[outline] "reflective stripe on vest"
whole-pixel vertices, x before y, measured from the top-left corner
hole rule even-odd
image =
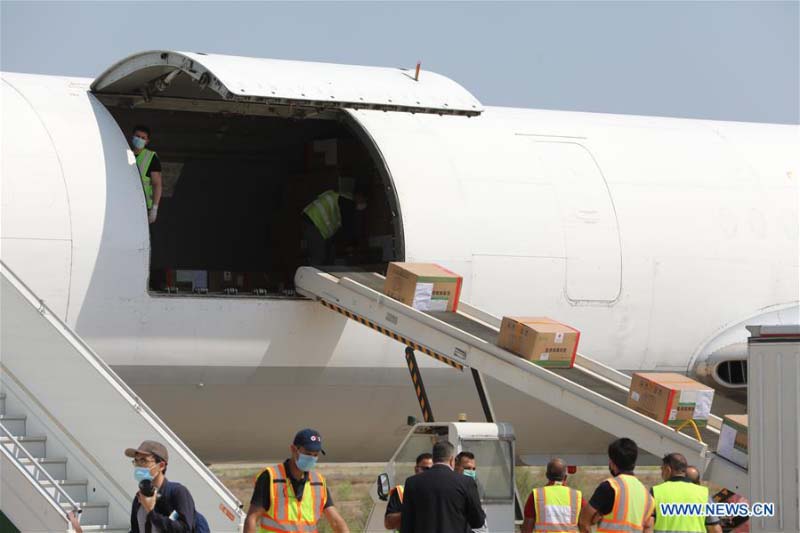
[[[623,474],[606,480],[615,492],[615,499],[611,513],[603,517],[597,528],[597,533],[636,532],[642,531],[645,518],[652,515],[654,508],[654,501],[647,490],[638,479],[631,475]]]
[[[581,503],[581,492],[562,485],[552,485],[533,489],[533,496],[534,506],[536,513],[536,520],[533,531],[544,531],[556,533],[578,532],[578,519]]]
[[[708,503],[709,493],[708,488],[683,481],[668,481],[653,487],[656,509],[656,518],[654,531],[664,533],[670,532],[691,533],[704,533],[706,529],[704,516],[666,516],[661,514],[660,504],[678,503],[692,503],[704,505]]]
[[[316,199],[305,207],[303,211],[315,225],[324,239],[329,239],[336,233],[341,226],[341,214],[338,203],[340,195],[332,190],[328,190],[319,195]]]
[[[398,485],[393,488],[393,490],[397,492],[399,500],[402,504],[403,500],[404,490],[404,485]]]
[[[270,508],[260,516],[260,531],[275,532],[296,532],[317,533],[317,524],[322,515],[327,499],[326,481],[322,475],[315,472],[309,472],[307,481],[304,486],[302,495],[300,499],[296,497],[293,486],[287,475],[284,464],[280,464],[266,469],[270,474]]]
[[[151,180],[147,173],[154,157],[157,155],[156,152],[145,149],[142,149],[136,156],[136,161],[144,191],[146,203],[148,209],[152,208],[153,202],[153,190]]]

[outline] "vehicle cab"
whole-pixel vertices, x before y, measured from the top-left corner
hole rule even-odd
[[[457,453],[468,451],[475,455],[478,488],[484,510],[487,516],[488,531],[513,531],[516,505],[514,464],[515,450],[515,439],[512,425],[505,423],[436,422],[414,424],[378,478],[376,489],[372,494],[375,505],[368,522],[367,530],[382,530],[384,514],[390,491],[395,486],[404,484],[406,479],[414,474],[415,460],[419,454],[431,451],[434,444],[441,441],[447,441],[455,447]]]

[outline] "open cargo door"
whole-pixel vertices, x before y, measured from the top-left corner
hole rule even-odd
[[[98,77],[91,85],[92,91],[98,94],[139,96],[149,101],[153,96],[187,99],[220,100],[227,102],[257,103],[320,111],[335,108],[364,109],[471,116],[479,115],[483,110],[481,103],[460,85],[445,77],[425,70],[416,79],[414,70],[266,59],[170,51],[149,51],[132,55],[115,64]]]

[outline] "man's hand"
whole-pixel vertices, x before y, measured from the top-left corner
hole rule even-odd
[[[401,513],[390,513],[385,515],[384,520],[384,525],[385,529],[390,530],[399,530],[401,526]]]
[[[67,517],[73,529],[77,533],[82,533],[82,529],[80,525],[80,520],[79,516],[72,511],[67,513]]]
[[[347,524],[338,512],[334,506],[329,507],[324,509],[323,513],[331,528],[336,533],[350,533]]]
[[[137,495],[140,505],[145,509],[148,514],[154,509],[156,502],[157,492],[152,495],[154,496],[146,497],[140,491]]]
[[[244,526],[243,533],[256,533],[259,529],[259,524],[261,515],[266,512],[264,508],[260,506],[251,503],[248,510]]]
[[[601,521],[601,516],[594,507],[589,504],[582,506],[579,519],[579,531],[582,533],[590,533],[593,525]]]
[[[148,220],[150,224],[154,223],[155,222],[157,218],[158,204],[154,204],[151,208],[148,213]]]

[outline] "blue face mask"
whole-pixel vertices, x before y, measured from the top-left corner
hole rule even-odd
[[[313,456],[303,454],[299,454],[299,456],[296,462],[297,467],[302,471],[307,472],[313,470],[316,466],[318,458]]]
[[[476,479],[477,475],[477,474],[476,470],[465,470],[464,469],[463,474],[473,479]]]
[[[136,467],[134,470],[134,479],[138,482],[145,480],[153,480],[153,477],[151,473],[149,468],[145,467]]]
[[[135,149],[140,150],[144,148],[146,144],[146,141],[140,137],[134,136],[131,141],[133,146]]]

